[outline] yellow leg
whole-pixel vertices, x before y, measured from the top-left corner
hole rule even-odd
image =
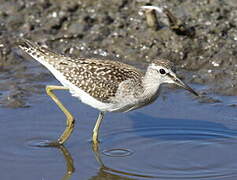
[[[46,89],[47,94],[49,95],[58,106],[63,112],[65,115],[67,119],[66,120],[66,128],[60,137],[57,142],[55,142],[49,143],[49,146],[55,146],[63,144],[69,137],[71,134],[74,128],[74,117],[72,115],[64,106],[56,96],[53,92],[53,90],[68,90],[68,88],[61,86],[47,86]]]
[[[104,116],[104,112],[100,112],[98,117],[94,128],[93,131],[92,139],[94,144],[95,144],[99,143],[98,136],[100,127]]]

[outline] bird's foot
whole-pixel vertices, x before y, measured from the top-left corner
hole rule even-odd
[[[45,140],[47,141],[42,141],[36,144],[37,147],[58,147],[62,145],[63,144],[58,141],[49,141]]]

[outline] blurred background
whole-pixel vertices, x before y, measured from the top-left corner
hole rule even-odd
[[[237,41],[237,1],[235,0],[176,0],[169,1],[161,0],[136,0],[132,1],[124,0],[117,0],[107,1],[99,0],[95,1],[77,0],[57,0],[53,1],[47,0],[1,0],[0,13],[0,76],[1,80],[0,89],[0,102],[3,106],[18,107],[24,106],[26,102],[23,97],[36,93],[42,90],[39,81],[48,81],[52,76],[37,63],[30,61],[26,61],[21,58],[15,56],[21,54],[17,48],[14,48],[14,43],[21,37],[27,38],[46,46],[54,51],[71,56],[85,56],[90,55],[111,56],[116,57],[130,64],[145,64],[160,56],[168,58],[177,64],[177,70],[183,69],[179,74],[188,82],[209,85],[205,92],[217,93],[224,95],[237,95],[237,47],[236,49]],[[157,18],[161,25],[159,28],[149,28],[146,22],[145,10],[140,7],[148,4],[161,7],[165,7],[188,28],[192,28],[193,34],[192,38],[186,34],[180,34],[172,30],[164,14],[158,13]]]
[[[237,156],[236,152],[237,136],[237,29],[237,0],[92,0],[0,0],[0,157],[0,179],[9,180],[15,179],[36,180],[77,179],[116,180],[145,179],[204,179],[237,180]],[[57,93],[76,118],[76,127],[72,136],[63,149],[34,147],[42,140],[55,140],[65,127],[65,118],[45,92],[45,84],[57,85],[58,83],[48,70],[18,49],[15,44],[21,38],[26,38],[56,52],[73,57],[103,56],[134,65],[145,71],[147,64],[158,57],[165,57],[176,63],[177,75],[200,93],[203,97],[197,98],[183,90],[165,89],[157,102],[140,110],[124,114],[108,114],[102,126],[101,135],[102,142],[97,153],[92,150],[90,141],[91,133],[98,111],[82,104],[67,92],[61,92]],[[141,6],[153,5],[166,10],[165,12],[150,12]],[[156,25],[152,26],[146,22],[149,16],[153,16]],[[75,167],[74,173],[70,172]]]

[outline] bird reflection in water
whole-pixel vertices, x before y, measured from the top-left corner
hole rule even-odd
[[[101,153],[99,144],[92,144],[92,150],[94,153],[96,159],[100,166],[100,168],[96,176],[91,177],[90,180],[102,180],[103,177],[103,179],[124,180],[134,180],[134,178],[155,178],[152,176],[143,175],[139,174],[131,173],[120,170],[114,169],[109,167],[104,164],[102,159],[101,156],[102,153]],[[129,178],[130,177],[132,178]]]
[[[70,153],[66,147],[62,145],[58,146],[56,146],[61,152],[63,154],[66,164],[67,169],[65,174],[63,178],[61,179],[64,180],[68,180],[70,179],[72,175],[75,170],[73,162],[73,159]]]
[[[92,142],[92,150],[94,154],[95,158],[98,163],[100,167],[99,170],[95,176],[93,176],[88,180],[99,180],[104,179],[123,180],[132,180],[137,177],[142,178],[154,178],[154,177],[142,175],[131,173],[126,172],[119,170],[114,169],[109,167],[104,164],[102,159],[101,156],[102,154],[100,150],[99,144],[93,144]],[[61,152],[63,154],[65,161],[67,169],[62,180],[67,180],[71,179],[72,175],[73,174],[75,170],[73,162],[73,159],[70,153],[66,147],[62,145],[58,146],[56,146]]]

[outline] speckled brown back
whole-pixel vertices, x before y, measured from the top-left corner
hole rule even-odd
[[[109,102],[110,97],[115,96],[117,90],[121,82],[132,78],[136,81],[140,81],[144,74],[132,66],[115,61],[107,60],[102,60],[91,58],[90,59],[84,58],[79,58],[75,59],[61,55],[55,53],[39,46],[26,40],[19,44],[19,47],[37,60],[38,57],[42,59],[37,61],[45,61],[50,64],[64,76],[68,80],[75,85],[84,91],[88,93],[93,97],[103,102]]]
[[[81,59],[73,60],[69,59],[65,61],[55,68],[59,70],[59,71],[63,73],[67,80],[68,80],[81,89],[88,93],[95,98],[101,101],[106,102],[110,99],[109,98],[114,96],[121,82],[131,78],[139,80],[143,74],[132,67],[118,62],[114,62],[109,60],[87,59]]]

